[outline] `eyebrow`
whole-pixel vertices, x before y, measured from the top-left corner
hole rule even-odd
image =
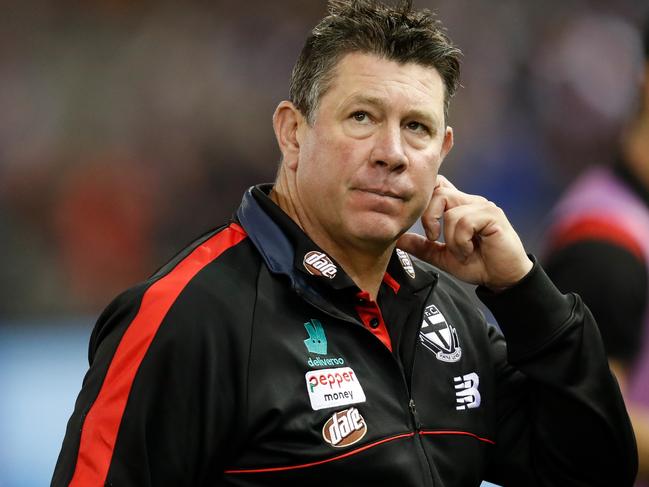
[[[368,95],[358,94],[354,95],[344,102],[343,106],[351,105],[356,103],[365,104],[376,107],[380,109],[385,109],[385,104],[383,99]],[[428,123],[432,128],[436,128],[438,125],[438,121],[437,117],[421,110],[417,109],[411,109],[407,111],[407,116],[410,118],[414,118]]]

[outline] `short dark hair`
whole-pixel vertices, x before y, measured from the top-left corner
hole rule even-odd
[[[328,14],[313,29],[308,37],[292,72],[289,91],[291,101],[311,124],[320,99],[327,91],[333,78],[336,65],[344,55],[355,52],[371,54],[401,63],[413,63],[437,69],[445,85],[444,112],[447,118],[449,104],[459,85],[461,51],[451,43],[440,21],[428,10],[415,11],[412,7],[412,0],[401,0],[397,6],[388,6],[376,0],[328,0]]]

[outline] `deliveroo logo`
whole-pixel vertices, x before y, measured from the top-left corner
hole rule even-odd
[[[327,341],[323,327],[319,320],[315,319],[311,319],[309,322],[303,323],[309,336],[304,342],[308,352],[320,355],[327,355]]]

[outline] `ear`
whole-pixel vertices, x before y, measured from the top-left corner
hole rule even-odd
[[[273,116],[273,127],[280,150],[282,153],[282,163],[291,169],[295,169],[299,160],[300,146],[298,132],[299,127],[306,122],[302,114],[290,101],[282,101],[277,107]]]
[[[452,127],[447,126],[445,132],[444,139],[440,155],[442,161],[450,151],[454,144],[454,135]]]

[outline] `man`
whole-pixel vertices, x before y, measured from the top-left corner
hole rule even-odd
[[[483,478],[508,485],[629,486],[636,473],[635,445],[619,391],[609,372],[595,324],[577,296],[560,294],[530,257],[501,210],[483,198],[463,193],[436,172],[453,144],[453,132],[446,122],[448,102],[458,85],[459,55],[430,13],[412,11],[408,1],[394,9],[371,1],[337,0],[309,37],[293,71],[289,100],[279,104],[272,121],[283,158],[275,184],[250,188],[233,222],[199,239],[146,282],[118,297],[101,316],[91,338],[90,367],[69,425],[53,480],[54,486],[239,485],[321,485],[478,486]],[[510,348],[452,279],[442,270],[480,286],[479,294],[500,320]],[[429,237],[403,234],[421,215]],[[406,250],[433,264],[412,259]],[[445,243],[439,242],[442,217]]]
[[[647,281],[649,256],[649,21],[644,30],[645,60],[644,75],[639,94],[639,110],[627,127],[621,145],[618,160],[609,167],[593,167],[580,176],[564,195],[553,213],[552,225],[549,230],[547,264],[548,273],[562,290],[578,292],[591,309],[598,323],[610,362],[625,395],[637,441],[639,457],[639,478],[649,481],[649,355],[649,289]]]

